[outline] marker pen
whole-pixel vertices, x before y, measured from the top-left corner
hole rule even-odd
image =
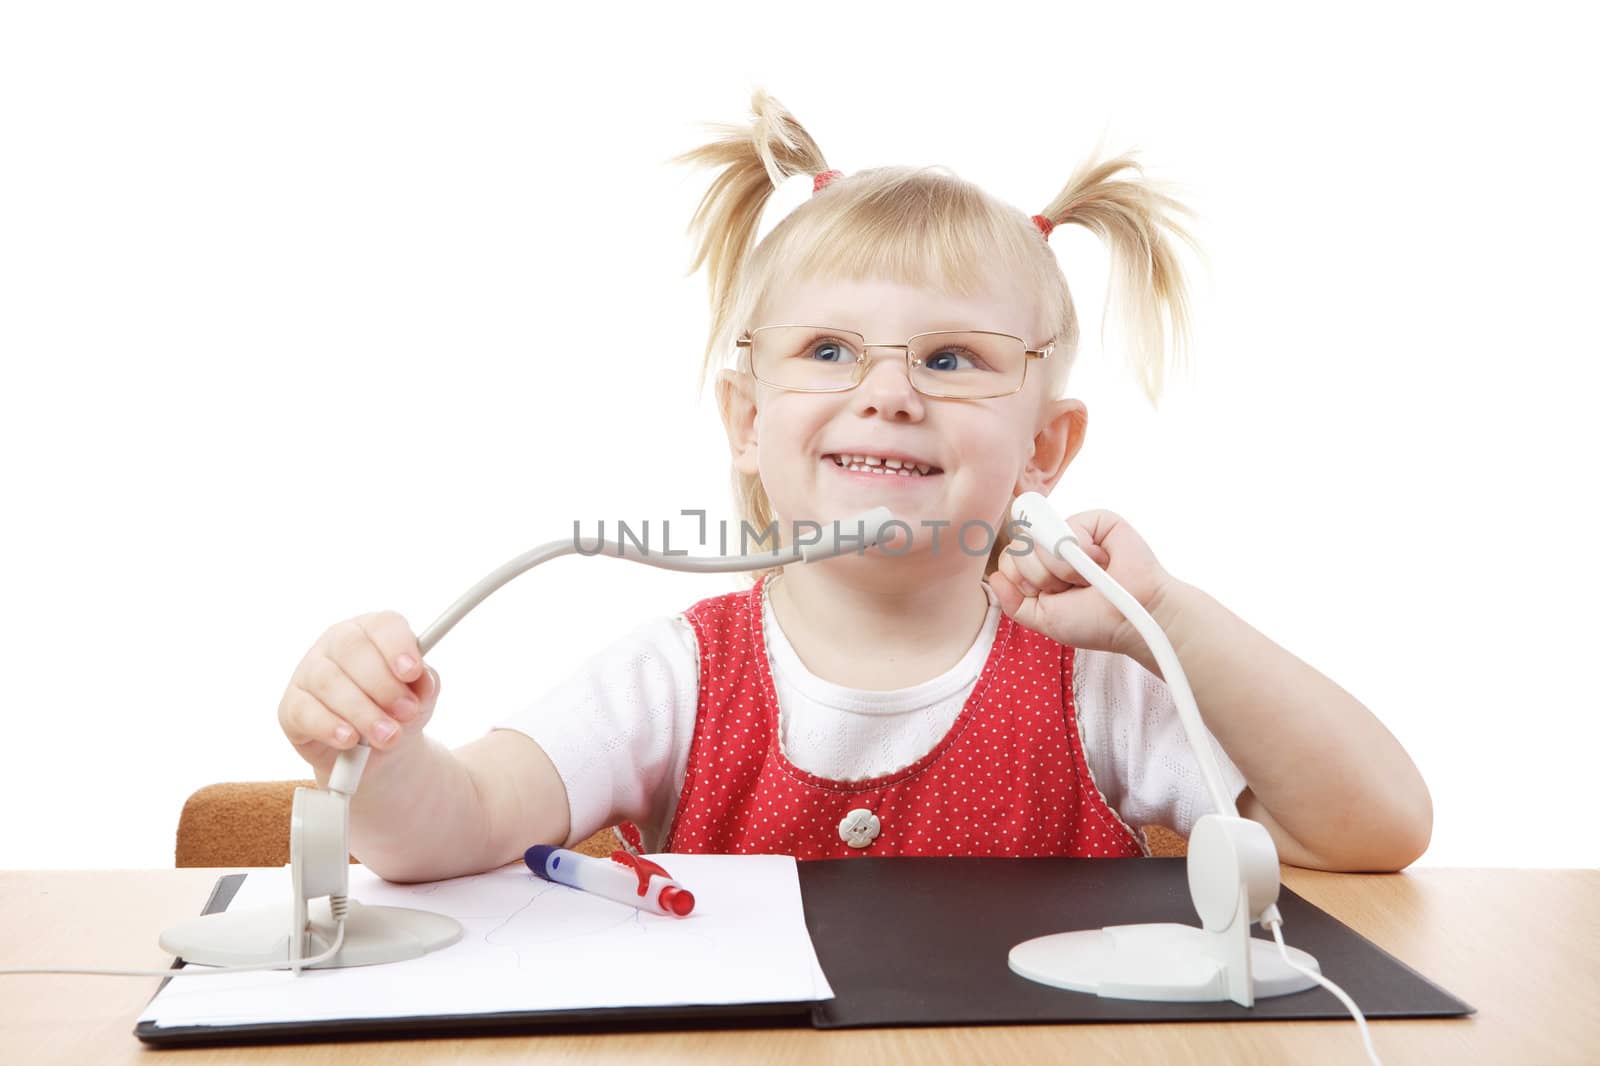
[[[526,850],[524,860],[531,871],[540,877],[657,914],[680,917],[688,915],[694,907],[693,895],[672,879],[668,872],[655,863],[621,850],[614,852],[609,859],[599,859],[566,849],[547,845],[535,845]]]

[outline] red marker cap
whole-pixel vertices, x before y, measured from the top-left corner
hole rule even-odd
[[[692,911],[694,904],[694,898],[691,892],[683,888],[669,885],[662,888],[658,896],[658,903],[666,910],[678,916],[686,916]]]

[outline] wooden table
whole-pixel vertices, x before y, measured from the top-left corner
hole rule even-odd
[[[806,1029],[507,1036],[172,1050],[148,1050],[130,1032],[159,979],[34,975],[0,977],[0,1064],[30,1064],[201,1063],[400,1064],[428,1062],[562,1062],[703,1066],[767,1062],[812,1066],[837,1062],[893,1064],[1055,1063],[1335,1063],[1359,1066],[1367,1061],[1354,1020],[1322,1021],[1021,1026],[820,1031]],[[1512,1063],[1533,1066],[1600,1063],[1600,870],[1419,869],[1396,875],[1340,875],[1283,867],[1285,884],[1478,1009],[1470,1018],[1373,1021],[1374,1042],[1386,1066],[1405,1064]],[[218,876],[230,870],[0,871],[0,966],[65,965],[112,968],[163,968],[171,963],[156,944],[160,929],[198,913]]]

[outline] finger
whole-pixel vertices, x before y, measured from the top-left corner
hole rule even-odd
[[[999,553],[995,573],[988,576],[992,578],[996,574],[1003,576],[1010,582],[1014,584],[1018,579],[1015,560],[1009,552],[1004,550]]]
[[[409,687],[394,674],[384,654],[373,641],[367,628],[357,619],[338,627],[330,636],[331,653],[327,656],[339,665],[346,675],[358,684],[372,701],[402,721],[411,721],[420,711],[420,702]]]
[[[1004,614],[1014,619],[1018,610],[1027,594],[1007,575],[998,570],[987,578],[987,582],[995,594],[1000,607]]]
[[[1108,550],[1103,546],[1114,531],[1123,524],[1122,519],[1114,513],[1103,509],[1097,509],[1078,513],[1068,518],[1068,525],[1078,537],[1078,546],[1099,565],[1104,566],[1109,560]]]
[[[1048,632],[1048,622],[1045,615],[1043,602],[1034,595],[1025,595],[1015,583],[997,572],[987,579],[994,590],[1002,611],[1015,622],[1037,632]]]
[[[1005,579],[1007,589],[1015,593],[1019,598],[1037,596],[1039,589],[1021,575],[1016,557],[1002,550],[995,575],[991,575],[991,584],[993,576],[1001,576]]]
[[[407,683],[417,680],[422,674],[422,656],[417,639],[403,616],[393,611],[385,611],[359,617],[354,620],[365,632],[380,652],[397,680]]]
[[[1050,551],[1048,546],[1031,537],[1032,542],[1026,551],[1012,557],[1019,578],[1031,588],[1022,590],[1027,594],[1035,594],[1029,589],[1047,593],[1054,593],[1084,582],[1070,564]]]
[[[400,734],[400,725],[379,707],[359,685],[345,673],[338,663],[324,656],[317,656],[305,664],[301,685],[321,702],[327,709],[355,727],[373,748],[384,748]]]
[[[1077,535],[1077,548],[1090,558],[1100,569],[1104,569],[1110,564],[1110,554],[1097,540],[1097,535],[1102,538],[1107,529],[1102,525],[1098,525],[1075,518],[1069,520],[1069,525]],[[1089,584],[1075,568],[1073,574],[1084,584]],[[1096,514],[1105,514],[1105,512],[1096,512]]]
[[[1095,510],[1073,515],[1066,522],[1076,538],[1073,547],[1062,546],[1068,555],[1074,548],[1087,556],[1095,565],[1105,570],[1110,564],[1110,554],[1100,543],[1115,527],[1120,520],[1109,511]],[[1046,592],[1064,591],[1069,588],[1090,587],[1092,583],[1067,559],[1049,550],[1034,538],[1033,551],[1023,558],[1031,557],[1039,568],[1031,572],[1030,581]],[[1045,574],[1051,575],[1055,580],[1046,579]]]
[[[284,701],[284,712],[280,719],[283,730],[292,744],[298,747],[311,743],[320,743],[332,748],[343,750],[355,745],[358,740],[357,730],[342,718],[332,712],[315,696],[296,682],[292,683]]]
[[[437,701],[441,683],[438,675],[431,665],[424,663],[423,671],[420,677],[408,686],[419,703],[421,709],[419,713],[425,713],[431,710]]]

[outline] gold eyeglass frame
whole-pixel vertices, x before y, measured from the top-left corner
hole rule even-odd
[[[914,335],[902,344],[868,343],[860,332],[827,326],[779,323],[748,330],[735,341],[735,347],[749,351],[749,371],[760,383],[788,391],[826,393],[848,391],[857,387],[865,378],[865,369],[870,363],[868,348],[898,348],[905,353],[907,378],[915,392],[932,398],[961,399],[989,399],[1017,394],[1025,385],[1029,360],[1049,358],[1055,347],[1054,339],[1039,348],[1029,348],[1022,338],[1004,332],[973,329],[928,331]],[[1024,357],[1021,376],[1016,386],[1008,391],[980,396],[947,394],[932,392],[920,387],[912,373],[913,368],[924,364],[912,357],[912,344],[920,337],[952,333],[974,333],[1007,338],[1023,345]],[[860,338],[859,355],[853,364],[854,370],[850,383],[836,387],[820,388],[803,388],[767,381],[755,373],[753,354],[753,336],[763,331],[778,328],[801,328]]]

